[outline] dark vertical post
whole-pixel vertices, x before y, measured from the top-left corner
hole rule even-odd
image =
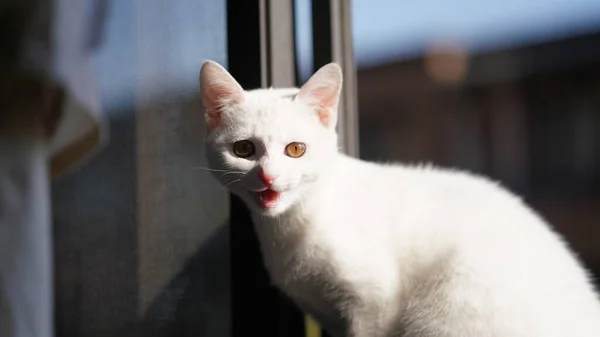
[[[317,70],[323,66],[333,61],[332,33],[331,4],[329,0],[312,0],[312,12],[313,56],[313,71]]]
[[[356,68],[354,63],[351,24],[351,1],[341,0],[312,0],[313,38],[313,66],[315,71],[324,65],[334,61],[339,64],[344,74],[344,84],[340,98],[337,130],[339,135],[340,144],[344,152],[353,156],[358,156],[358,106],[356,88]]]
[[[232,332],[233,337],[249,335],[253,333],[264,334],[263,325],[271,314],[267,303],[272,296],[267,288],[267,279],[266,271],[261,268],[261,258],[257,238],[255,234],[248,209],[238,197],[231,195],[230,210],[231,288]],[[228,70],[241,86],[247,89],[261,87],[260,17],[258,0],[240,1],[229,0],[227,4],[228,56]]]
[[[255,334],[265,337],[299,337],[304,335],[302,314],[292,305],[283,299],[277,290],[271,286],[267,272],[264,266],[257,238],[248,209],[238,197],[231,195],[230,233],[232,301],[232,337],[240,337]],[[281,57],[280,50],[272,50],[286,43],[279,33],[271,34],[272,30],[277,30],[282,23],[276,16],[286,9],[281,0],[275,4],[267,0],[253,0],[239,1],[227,0],[228,57],[228,69],[234,78],[247,90],[272,85],[287,84],[287,79],[273,81],[280,78],[282,73],[287,73],[286,66],[294,67],[294,62]],[[289,68],[289,73],[293,75],[293,68]],[[272,42],[272,36],[276,37]]]

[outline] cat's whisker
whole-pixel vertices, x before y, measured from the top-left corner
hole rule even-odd
[[[241,179],[236,179],[234,180],[233,180],[223,186],[223,188],[226,188],[234,183],[237,183],[241,181]]]
[[[212,172],[220,172],[233,173],[237,173],[241,174],[245,172],[240,171],[236,171],[219,169],[213,169],[205,167],[194,167],[192,168],[197,169]]]
[[[222,174],[220,178],[222,178],[227,175],[232,174],[244,174],[243,172],[231,171],[227,172],[224,172],[226,173]]]

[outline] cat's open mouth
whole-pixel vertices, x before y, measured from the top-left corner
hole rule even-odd
[[[276,205],[280,197],[281,193],[273,190],[271,189],[265,189],[265,190],[257,192],[258,197],[260,205],[264,208],[270,208]]]

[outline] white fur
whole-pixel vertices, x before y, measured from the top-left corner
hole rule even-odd
[[[338,152],[335,130],[323,124],[310,99],[282,97],[297,93],[297,89],[262,89],[243,92],[243,98],[219,110],[221,123],[209,131],[206,145],[209,161],[216,177],[234,193],[242,197],[252,211],[265,262],[274,283],[317,319],[334,335],[358,337],[418,336],[477,337],[600,337],[600,302],[584,269],[560,237],[535,213],[515,196],[489,180],[463,172],[429,167],[411,167],[370,163],[347,157]],[[265,211],[259,207],[252,191],[264,187],[256,174],[259,166],[276,178],[272,189],[283,193],[277,206]],[[307,83],[330,83],[339,87],[329,92],[336,104],[342,74],[336,66],[330,65]],[[232,151],[232,142],[248,138],[257,144],[257,154],[247,159],[237,158]],[[306,155],[294,159],[283,154],[285,145],[294,141],[306,142]],[[220,67],[219,71],[203,72],[202,78],[226,71]],[[208,61],[204,66],[214,70],[220,66]],[[313,91],[303,87],[300,92]]]

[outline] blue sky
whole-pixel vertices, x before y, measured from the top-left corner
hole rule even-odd
[[[469,50],[480,50],[507,47],[539,41],[555,37],[600,29],[600,0],[351,0],[355,57],[359,66],[368,66],[409,57],[430,43],[440,39],[449,39],[463,43]],[[301,47],[301,60],[310,54],[310,30],[303,26],[298,37]],[[309,0],[300,0],[297,8],[300,22],[307,22],[310,9]],[[303,61],[302,73],[311,66]]]
[[[471,49],[483,49],[515,45],[553,37],[557,35],[576,33],[600,27],[600,0],[406,0],[352,0],[353,30],[356,57],[359,63],[370,63],[386,59],[385,54],[397,55],[421,48],[425,44],[436,39],[455,39],[464,43]]]

